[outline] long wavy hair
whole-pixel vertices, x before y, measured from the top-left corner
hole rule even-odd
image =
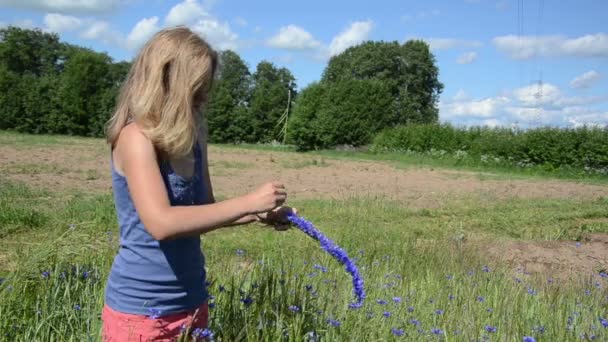
[[[177,27],[158,31],[143,47],[135,59],[120,92],[115,112],[107,124],[106,132],[107,142],[114,146],[122,129],[130,122],[134,120],[162,155],[177,157],[185,155],[191,151],[198,134],[196,113],[205,101],[212,85],[218,62],[218,55],[205,40],[185,27]]]

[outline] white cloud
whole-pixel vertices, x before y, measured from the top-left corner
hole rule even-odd
[[[65,15],[54,13],[50,13],[45,15],[43,21],[45,25],[45,30],[52,32],[59,33],[69,31],[73,31],[79,29],[83,24],[83,20],[73,16]]]
[[[511,35],[496,37],[493,40],[494,45],[501,51],[507,54],[510,58],[524,60],[532,58],[536,56],[546,56],[551,57],[560,56],[583,57],[608,57],[608,34],[604,33],[597,33],[574,38],[568,38],[564,36],[556,35],[533,37],[535,36],[525,36],[519,37],[515,35]]]
[[[247,20],[241,17],[237,17],[234,19],[234,23],[239,26],[242,27],[247,27],[248,23]]]
[[[238,49],[238,35],[231,31],[229,24],[225,22],[219,22],[217,19],[209,17],[209,18],[199,20],[196,24],[192,25],[190,29],[199,34],[209,42],[215,49],[224,50],[231,49],[229,50],[234,50]]]
[[[600,73],[594,70],[589,70],[591,71],[586,72],[583,74],[576,77],[570,82],[570,86],[573,88],[577,89],[584,88],[588,88],[590,87],[598,81],[601,77]]]
[[[431,49],[436,50],[444,49],[461,48],[478,48],[484,45],[482,42],[475,40],[471,40],[448,38],[420,38],[428,43]]]
[[[3,6],[17,8],[47,12],[60,13],[98,13],[110,11],[116,9],[121,4],[125,2],[125,0],[0,0],[0,6]]]
[[[199,19],[208,16],[208,14],[203,7],[203,4],[195,0],[186,0],[171,8],[171,9],[165,18],[165,25],[167,26],[188,25],[192,24]]]
[[[290,50],[308,50],[320,47],[321,43],[315,39],[309,32],[295,25],[290,25],[280,28],[279,33],[278,33],[267,41],[268,45],[275,48]]]
[[[556,86],[552,84],[546,83],[541,86],[541,93],[537,84],[505,91],[503,95],[481,99],[469,99],[464,90],[459,90],[451,100],[439,102],[440,120],[467,125],[487,125],[492,126],[499,125],[506,126],[516,124],[522,127],[529,127],[542,125],[563,126],[598,125],[604,126],[608,124],[608,112],[606,108],[608,101],[608,96],[589,96],[585,97],[569,96],[565,94]]]
[[[24,29],[33,29],[37,26],[32,19],[21,19],[13,22],[11,25],[14,26]]]
[[[373,21],[370,20],[366,21],[360,21],[352,23],[348,28],[333,38],[329,46],[329,55],[334,56],[342,52],[348,48],[352,46],[356,45],[368,39],[370,33],[373,27]]]
[[[158,22],[159,18],[155,16],[154,17],[141,19],[133,28],[129,34],[126,39],[126,44],[127,48],[134,50],[139,48],[159,30]]]
[[[468,100],[469,98],[468,94],[462,89],[459,89],[455,95],[452,98],[453,101],[461,101]]]
[[[460,64],[469,64],[473,62],[477,59],[477,52],[467,52],[463,54],[457,59],[457,63]]]

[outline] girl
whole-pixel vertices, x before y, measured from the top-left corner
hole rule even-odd
[[[108,124],[107,141],[111,145],[112,179],[114,197],[120,229],[120,247],[109,274],[105,295],[105,304],[102,315],[104,341],[168,341],[176,339],[184,327],[204,329],[207,324],[208,312],[205,282],[204,256],[201,251],[199,235],[218,228],[260,221],[271,224],[285,224],[290,209],[282,206],[287,196],[284,186],[277,182],[269,183],[244,196],[215,203],[208,170],[206,134],[197,109],[204,104],[213,81],[218,61],[217,53],[201,38],[186,28],[180,27],[160,31],[144,46],[134,61],[121,92],[116,111]]]

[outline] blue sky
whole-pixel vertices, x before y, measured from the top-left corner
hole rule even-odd
[[[63,40],[106,52],[117,60],[128,60],[136,54],[139,47],[155,32],[164,27],[181,24],[187,25],[206,38],[218,49],[233,49],[241,55],[252,71],[258,62],[265,59],[292,71],[300,88],[319,79],[329,57],[364,40],[406,41],[413,38],[424,39],[430,44],[440,69],[440,80],[446,85],[439,104],[441,121],[462,125],[498,125],[527,127],[540,125],[575,126],[586,124],[608,125],[608,26],[604,18],[608,10],[608,2],[603,0],[557,1],[531,0],[510,0],[392,1],[272,1],[186,0],[182,1],[138,0],[0,0],[0,26],[36,27],[59,33]]]

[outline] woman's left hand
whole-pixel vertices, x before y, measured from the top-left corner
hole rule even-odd
[[[277,230],[287,230],[291,224],[287,217],[291,214],[297,214],[297,209],[286,206],[281,206],[271,211],[264,213],[258,214],[257,216],[260,221],[265,224],[273,226]]]

